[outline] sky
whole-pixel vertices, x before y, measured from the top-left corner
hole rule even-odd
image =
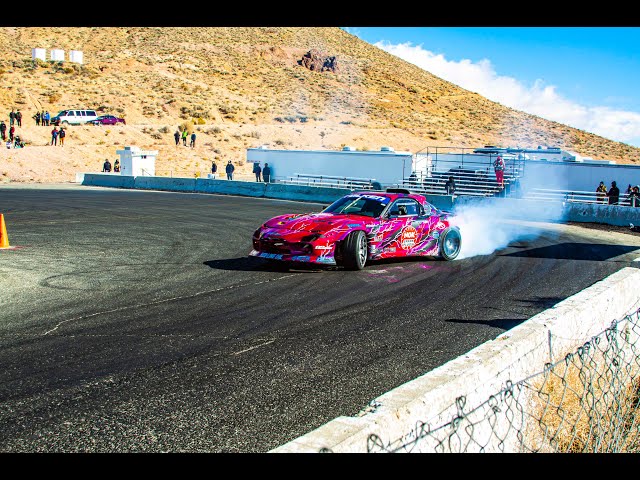
[[[511,27],[342,27],[348,32],[443,79],[506,106],[640,148],[640,27],[535,27],[531,26]]]

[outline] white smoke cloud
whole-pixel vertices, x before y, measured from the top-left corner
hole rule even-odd
[[[476,62],[465,59],[458,61],[447,60],[443,55],[426,50],[420,45],[414,45],[409,42],[400,44],[378,42],[374,45],[441,78],[506,106],[596,134],[606,138],[640,147],[640,113],[614,109],[607,107],[586,107],[559,95],[554,86],[546,85],[540,78],[529,88],[514,78],[497,74],[490,61],[486,59]]]
[[[465,202],[462,198],[458,198],[451,219],[451,223],[460,229],[462,240],[461,250],[457,258],[462,259],[480,255],[488,255],[506,247],[513,242],[535,239],[545,233],[555,235],[556,233],[545,227],[545,223],[556,223],[561,221],[563,216],[563,204],[556,202],[551,202],[547,204],[537,203],[532,211],[531,202],[508,200],[498,198],[491,200],[485,199],[482,203],[472,200]]]

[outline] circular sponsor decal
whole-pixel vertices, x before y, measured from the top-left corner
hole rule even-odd
[[[401,248],[406,249],[413,247],[416,243],[417,237],[417,230],[413,226],[409,225],[404,228],[402,232],[400,239]]]

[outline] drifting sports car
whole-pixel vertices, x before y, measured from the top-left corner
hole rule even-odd
[[[461,236],[459,228],[450,223],[451,214],[438,209],[427,201],[425,197],[402,189],[388,189],[384,192],[370,191],[354,192],[339,199],[319,213],[303,214],[287,214],[275,217],[262,224],[253,234],[253,250],[248,255],[278,261],[340,266],[350,270],[361,270],[368,260],[374,260],[398,257],[429,256],[451,261],[457,257],[461,248]]]

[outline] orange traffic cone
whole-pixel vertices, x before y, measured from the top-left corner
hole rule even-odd
[[[5,248],[10,248],[5,222],[3,214],[0,214],[0,249]]]

